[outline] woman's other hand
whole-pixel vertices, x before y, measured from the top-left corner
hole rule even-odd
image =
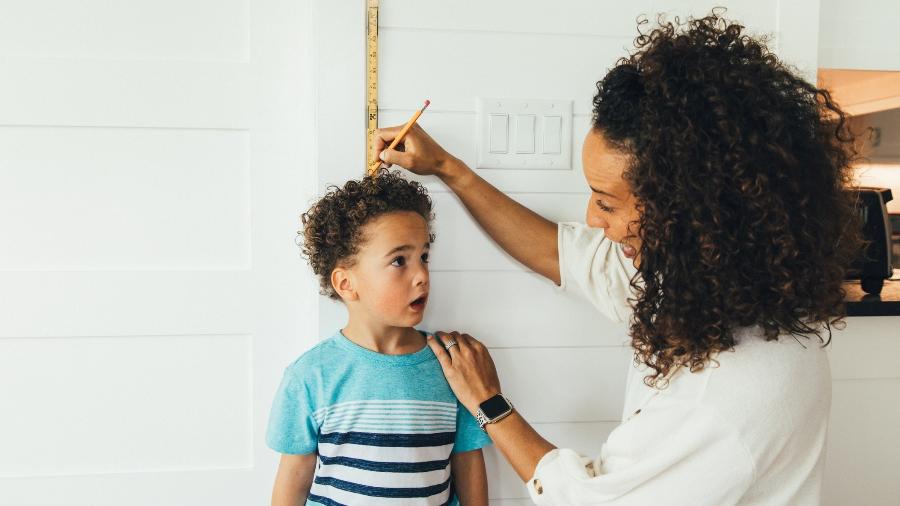
[[[445,376],[450,386],[460,403],[468,409],[473,414],[478,410],[481,403],[493,396],[501,392],[499,379],[492,359],[486,347],[480,342],[471,336],[457,332],[437,332],[435,336],[429,336],[428,342],[439,361]],[[447,350],[446,345],[451,342],[458,343]]]

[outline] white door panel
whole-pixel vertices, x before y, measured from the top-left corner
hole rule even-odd
[[[314,193],[313,124],[312,6],[306,1],[271,0],[88,2],[0,2],[0,181],[0,308],[0,391],[0,504],[12,506],[243,505],[268,503],[278,456],[263,444],[269,407],[284,367],[315,340],[317,332],[315,286],[294,245],[298,214]]]

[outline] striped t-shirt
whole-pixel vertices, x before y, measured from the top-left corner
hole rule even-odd
[[[452,392],[430,347],[424,346],[420,351],[405,355],[385,355],[360,347],[338,332],[303,355],[287,368],[273,404],[267,435],[267,444],[276,451],[287,454],[318,453],[318,461],[307,505],[458,505],[451,478],[450,454],[482,448],[491,442],[470,413],[460,405]]]

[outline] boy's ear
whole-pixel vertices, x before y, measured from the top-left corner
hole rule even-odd
[[[358,299],[358,295],[355,289],[352,273],[347,269],[343,267],[336,267],[331,274],[331,284],[337,294],[345,301],[354,301]]]

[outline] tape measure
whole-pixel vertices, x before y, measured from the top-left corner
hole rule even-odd
[[[366,98],[367,114],[366,153],[364,158],[367,162],[366,167],[375,160],[369,160],[372,152],[374,140],[374,133],[378,125],[378,106],[377,102],[378,86],[378,22],[379,0],[367,0],[366,61]]]

